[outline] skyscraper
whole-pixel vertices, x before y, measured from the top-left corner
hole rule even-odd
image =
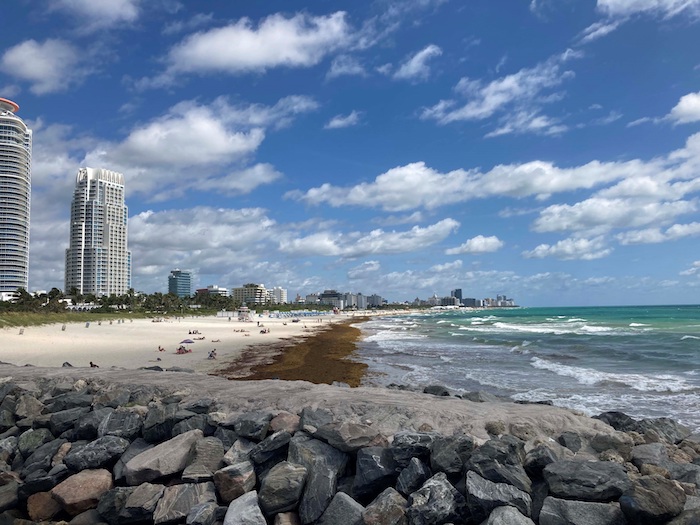
[[[180,297],[189,297],[191,294],[191,272],[177,269],[173,269],[168,277],[168,293],[172,293]]]
[[[28,288],[29,234],[31,179],[31,164],[32,132],[16,114],[19,108],[18,104],[0,97],[0,294],[15,292],[19,287]]]
[[[66,251],[65,290],[69,294],[74,287],[80,294],[93,294],[97,296],[124,295],[131,286],[131,254],[127,248],[127,230],[128,210],[124,198],[124,178],[122,174],[105,169],[79,168],[71,208],[71,217],[69,247]]]

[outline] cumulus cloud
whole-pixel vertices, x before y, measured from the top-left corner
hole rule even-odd
[[[48,3],[50,11],[61,11],[70,15],[77,22],[76,26],[82,31],[89,32],[101,29],[135,22],[139,18],[141,0],[113,0],[105,1],[83,0],[54,0]]]
[[[692,123],[700,121],[700,91],[696,93],[690,93],[682,97],[666,118],[678,124]]]
[[[360,122],[362,113],[354,110],[350,114],[346,115],[337,115],[332,118],[324,127],[326,129],[337,129],[350,127],[358,125]]]
[[[334,57],[331,66],[326,76],[327,79],[331,79],[343,76],[365,76],[366,72],[363,66],[356,57],[344,54]]]
[[[685,224],[676,224],[664,230],[657,228],[651,228],[640,230],[636,230],[620,233],[616,237],[620,243],[624,245],[633,244],[645,244],[658,243],[676,240],[686,237],[700,235],[700,223],[696,222]]]
[[[42,43],[30,39],[7,49],[0,59],[0,69],[9,75],[30,84],[30,91],[37,95],[43,95],[63,91],[76,84],[80,83],[89,72],[82,60],[78,49],[66,41],[59,39],[48,39]]]
[[[699,275],[700,275],[700,261],[694,261],[691,267],[688,269],[680,272],[680,275],[684,276]]]
[[[316,65],[328,54],[351,45],[351,29],[346,20],[346,12],[337,12],[326,16],[313,16],[302,14],[286,17],[280,14],[274,14],[255,24],[248,18],[244,18],[224,27],[218,27],[190,35],[172,48],[167,57],[168,68],[164,74],[153,79],[146,79],[141,85],[147,87],[168,85],[183,73],[218,73],[239,74],[253,72],[263,72],[268,69],[278,67],[300,68]]]
[[[468,240],[459,246],[454,248],[447,249],[445,253],[449,255],[466,254],[478,254],[489,253],[497,251],[504,246],[505,243],[496,236],[487,236],[479,235]]]
[[[349,279],[353,280],[357,280],[366,278],[370,275],[375,274],[381,270],[381,264],[375,260],[366,261],[359,265],[352,268],[348,270],[347,275]]]
[[[552,100],[551,93],[549,97],[544,94],[574,76],[573,72],[564,68],[565,63],[573,58],[579,57],[580,53],[569,50],[531,68],[524,68],[517,72],[486,83],[480,80],[462,78],[455,87],[456,94],[467,100],[466,104],[458,99],[445,99],[430,107],[423,110],[421,117],[428,120],[434,120],[441,124],[446,124],[462,121],[477,121],[499,116],[501,124],[491,136],[512,133],[538,132],[548,134],[558,133],[564,130],[555,118],[540,116],[541,106],[548,100]]]
[[[552,245],[548,244],[541,244],[532,250],[523,252],[523,256],[527,258],[539,258],[552,257],[565,260],[590,260],[599,259],[605,257],[611,253],[612,249],[607,247],[603,237],[597,237],[592,239],[578,238],[570,238],[562,240]]]
[[[441,48],[433,44],[430,44],[415,54],[406,59],[399,67],[393,76],[395,79],[408,80],[425,80],[429,78],[431,71],[428,62],[434,58],[440,56],[442,52]]]
[[[282,252],[298,255],[317,255],[353,258],[376,254],[389,254],[406,253],[425,248],[440,242],[455,231],[459,226],[459,222],[448,218],[429,226],[423,227],[416,226],[409,230],[400,232],[394,231],[389,232],[379,229],[366,233],[356,232],[346,233],[325,231],[314,233],[304,237],[284,239],[280,241],[279,248]]]

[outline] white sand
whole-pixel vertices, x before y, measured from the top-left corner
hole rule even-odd
[[[165,318],[159,322],[143,319],[116,321],[91,322],[88,327],[83,323],[58,324],[21,328],[7,328],[0,331],[0,361],[22,366],[27,364],[44,367],[60,367],[65,361],[76,367],[88,367],[91,360],[101,368],[114,367],[133,369],[156,365],[166,368],[179,367],[207,371],[239,358],[247,346],[273,344],[285,339],[306,335],[330,322],[348,318],[344,315],[326,315],[318,317],[301,318],[300,322],[293,322],[288,318],[255,317],[253,322],[244,322],[224,317],[201,317]],[[193,352],[181,355],[175,353],[181,342],[190,338],[195,343],[183,345]],[[210,361],[207,357],[212,348],[217,350],[217,359]],[[263,328],[269,329],[270,333],[260,333]],[[158,346],[166,350],[159,353]],[[189,333],[196,329],[200,334]]]

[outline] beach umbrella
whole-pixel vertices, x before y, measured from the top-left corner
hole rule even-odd
[[[186,339],[182,341],[181,340],[180,344],[194,344],[194,341],[190,339]]]

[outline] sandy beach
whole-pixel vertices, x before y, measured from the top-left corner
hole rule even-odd
[[[101,368],[111,367],[133,369],[157,365],[164,368],[181,367],[207,373],[230,364],[241,358],[245,349],[253,346],[262,350],[305,337],[324,327],[351,318],[351,315],[327,315],[303,318],[297,323],[288,318],[272,318],[268,316],[255,316],[253,321],[239,321],[235,318],[210,316],[206,317],[167,317],[160,320],[140,319],[83,323],[54,324],[21,328],[7,328],[0,331],[0,361],[20,366],[60,367],[65,361],[76,367],[89,367],[91,361]],[[192,351],[185,354],[177,354],[176,350],[180,345]],[[215,360],[208,359],[209,352],[215,348],[217,356]],[[189,338],[193,343],[181,343]]]

